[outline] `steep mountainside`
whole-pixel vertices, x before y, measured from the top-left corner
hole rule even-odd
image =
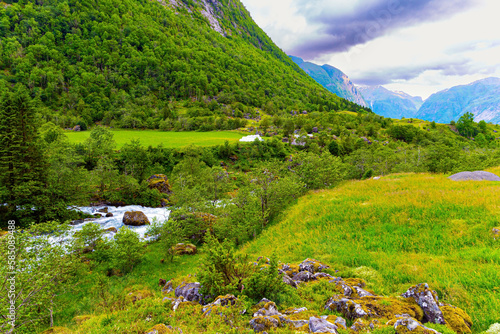
[[[467,85],[453,87],[430,96],[421,107],[416,117],[426,120],[431,120],[442,123],[448,123],[452,120],[458,120],[458,118],[467,112],[474,114],[475,121],[485,120],[487,122],[500,123],[500,78],[489,78],[480,80]]]
[[[398,118],[406,117],[407,118],[414,118],[423,102],[420,97],[414,97],[402,92],[393,92],[381,86],[374,87],[360,87],[358,88],[370,108],[376,113],[385,117]]]
[[[88,0],[47,0],[43,1],[21,1],[0,7],[0,90],[19,82],[29,88],[32,96],[36,97],[41,117],[66,127],[83,121],[88,124],[95,122],[122,127],[158,127],[159,122],[168,117],[176,118],[178,111],[172,108],[172,101],[184,101],[207,110],[203,116],[217,114],[223,105],[234,104],[229,110],[236,110],[239,106],[268,107],[269,111],[297,108],[336,110],[341,109],[358,110],[359,106],[340,99],[324,89],[301,71],[266,35],[253,21],[244,6],[238,0]]]
[[[293,56],[289,57],[317,82],[330,91],[338,96],[346,99],[362,106],[367,106],[365,101],[354,85],[346,75],[335,67],[328,65],[320,66],[310,62],[304,62],[301,58]]]

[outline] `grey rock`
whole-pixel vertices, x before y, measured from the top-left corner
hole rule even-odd
[[[489,172],[481,171],[470,172],[466,171],[467,172],[463,172],[455,174],[447,178],[454,181],[500,181],[500,177],[494,174]]]
[[[274,315],[282,316],[282,314],[278,312],[278,310],[276,304],[273,302],[267,301],[264,307],[263,307],[253,314],[253,317],[264,316],[276,316]]]
[[[279,319],[285,324],[289,324],[295,327],[295,328],[299,328],[310,323],[309,322],[308,320],[291,320],[287,318],[283,317]]]
[[[173,291],[174,291],[173,286],[172,280],[171,280],[167,282],[166,283],[162,288],[162,293],[169,293]]]
[[[352,287],[355,289],[359,297],[374,296],[375,296],[375,295],[357,286]]]
[[[178,297],[182,297],[187,301],[200,302],[198,303],[202,304],[204,300],[203,296],[199,293],[199,291],[201,287],[200,283],[197,282],[193,283],[182,284],[175,289],[175,296]]]
[[[335,278],[329,274],[320,272],[317,273],[316,272],[313,276],[314,279],[327,278]]]
[[[352,300],[336,295],[329,299],[325,305],[325,309],[328,309],[342,313],[346,317],[352,319],[363,318],[371,315],[371,313],[367,313],[361,306]]]
[[[329,266],[322,264],[318,261],[313,259],[307,259],[305,260],[299,264],[299,271],[308,271],[312,273],[313,274],[317,272],[321,272],[322,270],[330,268],[329,267]],[[316,268],[315,269],[315,264],[319,264],[320,265]]]
[[[334,324],[331,323],[324,319],[315,317],[310,317],[309,322],[309,328],[311,333],[337,333],[337,331],[338,327]]]
[[[407,318],[399,319],[395,322],[394,327],[396,331],[396,333],[405,333],[408,331],[410,332],[417,331],[420,333],[424,330],[428,332],[431,332],[436,334],[440,333],[435,330],[427,327],[426,327],[416,320],[410,317]],[[401,328],[398,332],[398,327],[399,327],[402,326],[406,328],[406,330],[401,331]]]
[[[285,274],[284,273],[282,279],[284,283],[291,286],[295,288],[297,288],[297,285],[295,281],[287,275]]]
[[[437,324],[445,324],[444,317],[438,305],[437,296],[435,292],[430,290],[427,283],[420,283],[420,284],[410,287],[402,296],[406,298],[413,298],[416,302],[422,309],[424,313],[424,322],[429,322]]]
[[[275,328],[279,326],[280,324],[280,320],[273,317],[267,316],[257,316],[250,320],[249,324],[253,329],[256,332],[262,332],[267,330],[271,328]]]
[[[295,281],[303,282],[307,282],[315,279],[312,273],[308,271],[301,271],[293,276],[292,279]]]

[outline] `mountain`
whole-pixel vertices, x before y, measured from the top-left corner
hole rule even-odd
[[[365,107],[367,106],[365,101],[354,85],[346,75],[335,67],[328,65],[320,66],[310,62],[305,62],[300,57],[290,56],[291,59],[310,76],[317,82],[331,92],[338,96]]]
[[[216,115],[232,117],[231,110],[242,110],[246,113],[246,107],[266,107],[270,113],[287,108],[337,109],[341,106],[349,110],[358,111],[359,107],[332,94],[319,85],[290,60],[254,22],[239,0],[89,0],[46,0],[12,2],[0,7],[0,91],[17,83],[26,86],[35,100],[41,118],[64,127],[73,126],[79,122],[104,124],[120,127],[139,127],[158,128],[159,122],[170,116],[173,120],[186,113],[185,108],[202,108],[193,111],[192,116],[201,117]]]
[[[358,88],[368,105],[376,114],[392,118],[415,118],[421,105],[422,105],[423,101],[421,97],[414,97],[402,92],[393,92],[381,86],[376,86],[374,87],[360,87]]]
[[[457,86],[437,93],[432,95],[424,102],[416,116],[417,118],[444,123],[448,123],[452,120],[457,121],[464,113],[469,112],[475,115],[474,120],[477,122],[483,120],[494,123],[500,123],[500,78],[488,78],[480,80],[467,85]]]

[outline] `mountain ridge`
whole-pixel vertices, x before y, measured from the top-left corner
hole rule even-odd
[[[333,66],[326,64],[321,66],[310,62],[305,62],[302,58],[289,55],[290,58],[302,69],[317,82],[331,92],[342,98],[346,99],[361,106],[365,107],[368,105],[355,86],[343,72]]]

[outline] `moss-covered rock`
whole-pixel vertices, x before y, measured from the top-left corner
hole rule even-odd
[[[450,305],[444,305],[440,307],[443,314],[446,326],[457,333],[471,333],[471,328],[473,323],[469,315],[461,309],[457,307]]]
[[[347,297],[340,295],[336,295],[329,299],[325,306],[326,309],[342,313],[346,318],[353,319],[364,318],[362,319],[379,318],[391,319],[395,318],[399,315],[406,314],[418,320],[422,320],[424,315],[422,309],[418,306],[414,300],[394,297],[388,297],[370,296],[357,298]]]
[[[154,326],[146,331],[145,334],[163,334],[172,333],[172,329],[163,324],[158,324]]]
[[[270,330],[270,329],[279,327],[281,324],[279,317],[275,315],[276,316],[258,316],[251,319],[249,323],[255,332],[261,332]]]
[[[126,297],[126,302],[135,304],[138,301],[152,296],[153,295],[152,292],[146,289],[143,289],[132,292],[130,292]]]
[[[236,304],[237,299],[234,295],[228,294],[229,295],[222,296],[218,296],[215,300],[215,301],[203,307],[203,316],[207,316],[213,313],[220,313],[220,310],[224,307],[232,306]]]
[[[397,334],[410,334],[408,333],[417,334],[439,334],[436,330],[429,328],[423,325],[418,321],[414,319],[409,317],[404,317],[406,318],[401,318],[396,320],[394,324],[394,328]]]
[[[301,263],[299,265],[299,271],[308,271],[312,273],[313,274],[329,268],[329,266],[322,263],[317,260],[308,258]]]
[[[178,243],[178,244],[173,247],[172,249],[175,255],[193,255],[197,253],[197,248],[195,245],[191,244]]]
[[[74,323],[75,321],[77,325],[80,325],[86,321],[92,318],[92,316],[90,315],[81,315],[79,316],[75,316],[73,319]]]
[[[172,189],[170,184],[166,175],[162,174],[156,174],[154,175],[153,175],[147,179],[148,185],[149,188],[153,189],[157,189],[160,193],[165,194],[170,194],[172,193]]]
[[[411,287],[402,295],[404,298],[413,299],[422,309],[424,313],[424,322],[429,322],[439,324],[445,324],[444,318],[441,310],[439,307],[438,297],[435,291],[430,289],[427,283],[421,283]]]
[[[138,226],[149,225],[150,223],[146,215],[141,211],[126,211],[123,217],[123,224],[133,226]]]
[[[500,227],[496,227],[492,229],[492,234],[495,240],[499,238],[500,238]]]

